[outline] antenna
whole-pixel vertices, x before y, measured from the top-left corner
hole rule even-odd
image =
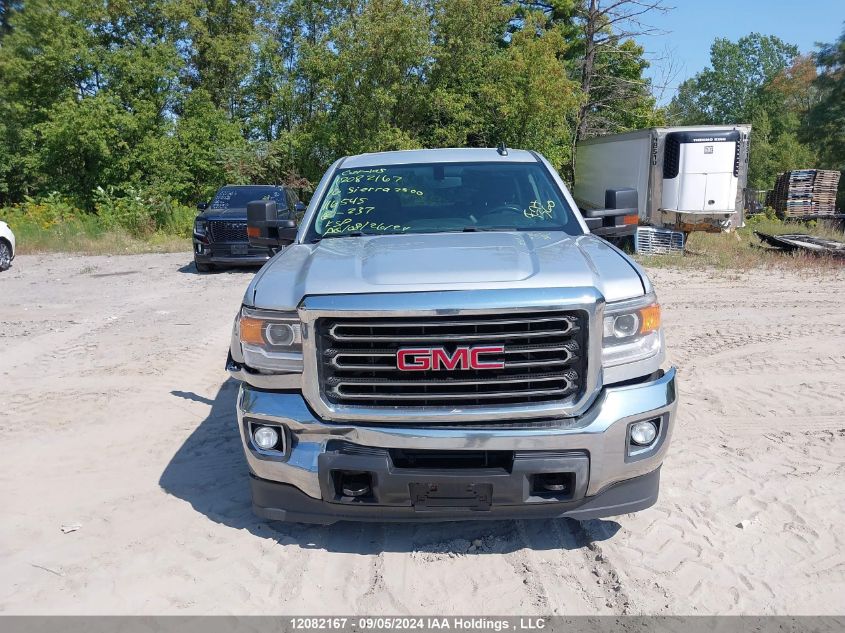
[[[508,155],[508,151],[504,141],[501,141],[497,149],[498,154],[502,156],[506,156]]]

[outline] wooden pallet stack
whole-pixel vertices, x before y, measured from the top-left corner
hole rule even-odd
[[[773,207],[781,217],[801,217],[819,215],[829,215],[835,213],[836,194],[840,175],[839,171],[807,169],[787,172],[778,175],[774,188],[767,196],[766,205]]]

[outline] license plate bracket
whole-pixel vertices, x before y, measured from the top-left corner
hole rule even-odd
[[[427,482],[429,483],[409,483],[412,504],[416,510],[434,510],[446,508],[465,508],[470,510],[481,511],[490,510],[492,499],[493,485],[488,483]]]
[[[231,246],[231,253],[234,255],[248,255],[248,244],[235,244]]]

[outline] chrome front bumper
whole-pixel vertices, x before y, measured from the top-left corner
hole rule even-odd
[[[326,491],[326,461],[330,440],[340,440],[363,447],[383,449],[506,451],[523,452],[527,455],[554,452],[578,452],[588,456],[588,474],[581,501],[586,502],[617,484],[655,472],[660,467],[670,441],[677,404],[674,368],[654,380],[631,385],[605,388],[589,409],[581,417],[550,419],[526,422],[439,426],[435,425],[372,425],[321,421],[313,414],[300,394],[258,390],[242,382],[238,400],[238,420],[247,459],[254,481],[263,484],[286,484],[315,500],[322,500],[324,507],[338,506],[338,514],[343,514],[343,504],[333,503]],[[255,446],[246,430],[250,421],[280,425],[289,429],[289,450],[284,457],[269,455]],[[660,435],[649,451],[631,456],[628,450],[628,429],[631,422],[660,417]],[[273,518],[282,518],[256,507],[259,514]],[[390,477],[389,466],[379,477]]]

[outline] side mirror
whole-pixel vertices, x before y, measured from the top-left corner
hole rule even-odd
[[[257,247],[264,247],[273,249],[288,245],[294,241],[297,233],[296,222],[290,219],[279,219],[277,202],[270,200],[251,201],[247,205],[247,233],[250,245]]]
[[[621,188],[619,189],[607,189],[605,193],[605,207],[611,209],[623,210],[638,209],[638,193],[636,189],[630,188]]]
[[[294,209],[297,214],[303,214],[307,207],[306,206],[303,202],[299,201],[297,201],[294,206]]]
[[[635,234],[636,228],[639,223],[638,208],[638,194],[636,189],[629,188],[607,189],[605,193],[605,209],[586,209],[582,211],[585,223],[591,232],[607,239],[624,237]]]
[[[636,190],[631,188],[623,188],[619,189],[607,189],[605,193],[605,209],[589,209],[584,211],[584,217],[589,218],[602,218],[610,216],[626,216],[634,214],[638,214],[638,195]]]
[[[201,202],[196,204],[196,206],[199,211],[203,211],[208,209],[210,203],[206,202]]]

